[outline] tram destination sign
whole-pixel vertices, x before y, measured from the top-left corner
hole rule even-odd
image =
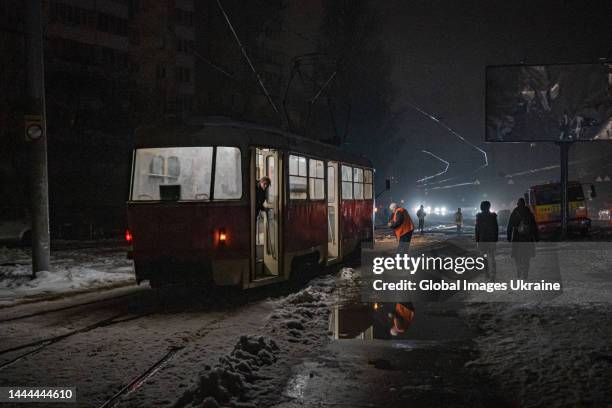
[[[523,65],[488,66],[486,70],[486,128],[485,141],[490,142],[533,142],[544,141],[548,142],[571,141],[612,141],[612,62],[587,64]]]

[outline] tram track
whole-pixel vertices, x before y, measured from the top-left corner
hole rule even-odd
[[[0,318],[0,323],[12,322],[16,321],[44,315],[68,310],[107,302],[110,302],[131,296],[136,295],[133,293],[126,293],[128,294],[123,294],[85,302],[67,305],[53,309],[49,309],[36,312],[29,313],[21,315],[13,316],[5,318]]]
[[[206,327],[203,328],[204,332],[192,337],[187,344],[171,347],[162,357],[136,377],[126,383],[114,394],[100,405],[99,408],[112,408],[117,407],[120,403],[121,399],[139,390],[144,383],[158,372],[174,357],[185,349],[196,340],[200,340],[206,337],[211,331],[218,329],[217,324],[227,319],[230,316],[214,319],[207,323]]]
[[[138,376],[126,384],[111,397],[102,404],[100,408],[116,407],[119,403],[120,399],[136,391],[151,377],[160,370],[162,369],[165,364],[169,361],[178,353],[183,350],[186,346],[176,346],[169,349],[169,351],[165,354],[159,360]]]
[[[11,359],[1,364],[0,365],[0,371],[27,357],[37,354],[45,348],[77,334],[85,333],[96,329],[135,320],[152,314],[153,312],[121,318],[130,314],[128,313],[121,313],[99,321],[90,325],[59,335],[46,338],[0,350],[0,356],[19,351],[30,348],[34,348]]]

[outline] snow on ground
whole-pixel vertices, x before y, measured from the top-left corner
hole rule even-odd
[[[134,282],[132,262],[126,259],[125,251],[119,247],[89,248],[70,250],[53,251],[51,255],[51,271],[43,271],[38,273],[36,279],[31,279],[31,256],[29,250],[1,247],[0,252],[0,307],[18,303],[29,298],[61,293],[79,291],[107,286],[113,286],[124,283],[128,284]]]
[[[590,406],[610,406],[612,402],[610,391],[612,376],[612,346],[609,340],[612,336],[612,327],[608,324],[612,319],[612,305],[604,304],[561,306],[540,303],[532,304],[473,304],[462,311],[469,323],[481,331],[481,335],[474,339],[479,356],[465,365],[481,375],[490,376],[502,389],[506,395],[513,396],[515,405],[523,407]]]
[[[292,367],[298,365],[307,355],[320,351],[323,344],[329,340],[329,319],[330,307],[338,290],[356,284],[352,278],[355,272],[349,268],[343,268],[338,274],[318,277],[309,282],[309,286],[293,294],[271,301],[275,308],[263,329],[263,335],[245,335],[240,337],[231,352],[219,358],[215,366],[205,365],[202,369],[196,385],[185,392],[176,406],[212,408],[221,406],[242,407],[270,406],[282,400],[292,400],[291,381],[287,389],[287,380],[290,376]]]

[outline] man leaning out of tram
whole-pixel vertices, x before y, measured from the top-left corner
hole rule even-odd
[[[397,254],[403,254],[408,253],[409,246],[414,229],[414,226],[411,218],[407,210],[397,205],[397,203],[391,203],[389,207],[392,214],[391,219],[388,224],[394,231],[399,243],[398,242]]]
[[[267,192],[270,186],[271,182],[270,178],[264,175],[258,182],[256,188],[256,209],[257,217],[259,217],[260,213],[266,209]]]

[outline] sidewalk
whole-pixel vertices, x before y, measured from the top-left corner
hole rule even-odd
[[[0,247],[0,308],[38,300],[65,296],[103,288],[110,288],[135,284],[132,261],[125,258],[125,248],[115,243],[106,243],[102,246],[90,246],[82,249],[79,245],[73,245],[78,249],[68,249],[71,245],[64,243],[61,250],[53,250],[51,254],[51,271],[43,271],[38,273],[36,279],[31,279],[31,252],[29,248],[14,248]]]

